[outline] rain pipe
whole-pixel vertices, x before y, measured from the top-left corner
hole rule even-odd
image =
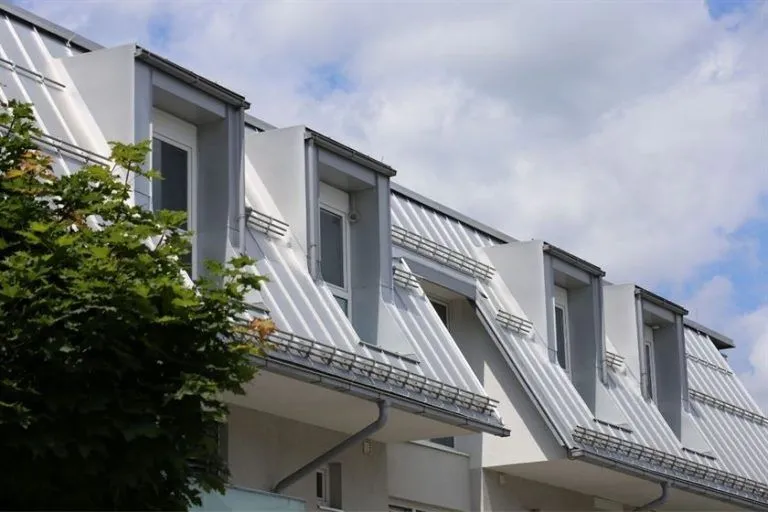
[[[341,453],[349,447],[364,440],[380,430],[385,426],[388,420],[390,404],[385,400],[380,400],[378,403],[379,414],[376,420],[330,449],[317,457],[302,467],[284,478],[275,485],[272,492],[278,494],[336,456]]]
[[[660,483],[661,489],[661,495],[657,498],[649,502],[634,509],[636,511],[640,511],[651,510],[657,507],[659,507],[665,504],[668,498],[668,491],[669,483],[665,481]]]

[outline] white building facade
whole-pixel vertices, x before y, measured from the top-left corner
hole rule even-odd
[[[223,260],[247,252],[271,281],[249,298],[256,314],[275,320],[274,349],[256,363],[262,370],[243,395],[228,397],[232,409],[219,443],[231,470],[231,488],[225,496],[205,496],[205,510],[389,510],[393,511],[628,510],[768,510],[768,420],[735,376],[722,353],[733,345],[730,339],[686,319],[686,309],[634,284],[611,284],[597,266],[544,241],[519,241],[394,184],[395,169],[304,126],[277,128],[245,114],[250,105],[244,97],[133,44],[107,49],[14,6],[3,6],[0,33],[0,96],[32,102],[43,134],[38,142],[53,155],[56,173],[74,172],[87,161],[106,161],[109,141],[135,142],[152,138],[151,166],[164,174],[163,183],[137,179],[134,200],[144,206],[188,211],[188,226],[196,233],[190,262],[193,278],[205,259]]]

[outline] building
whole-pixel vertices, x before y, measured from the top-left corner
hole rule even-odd
[[[191,267],[246,251],[272,281],[250,298],[255,310],[276,320],[275,349],[258,364],[263,368],[244,396],[233,397],[229,424],[220,441],[232,471],[232,487],[226,496],[206,496],[205,510],[628,510],[632,509],[697,510],[768,509],[768,420],[729,368],[722,351],[734,346],[728,338],[686,319],[686,309],[634,284],[610,284],[599,267],[544,241],[519,241],[392,183],[396,170],[305,126],[277,128],[246,114],[249,104],[244,97],[134,44],[107,49],[14,6],[3,6],[0,33],[0,97],[32,101],[43,133],[38,142],[53,155],[56,173],[73,172],[87,161],[105,161],[110,140],[153,140],[152,165],[166,176],[162,184],[138,179],[133,200],[144,206],[186,210],[195,235]]]

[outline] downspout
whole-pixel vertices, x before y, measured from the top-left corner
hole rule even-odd
[[[379,414],[376,420],[359,431],[325,452],[294,472],[284,478],[275,485],[272,492],[278,494],[288,487],[306,476],[310,473],[342,452],[352,445],[362,441],[383,428],[386,424],[388,420],[389,406],[389,402],[381,399],[378,403]]]
[[[666,480],[660,483],[661,487],[661,494],[659,497],[644,505],[642,505],[634,509],[636,511],[640,511],[651,510],[661,506],[665,504],[668,498],[668,490],[669,484]]]

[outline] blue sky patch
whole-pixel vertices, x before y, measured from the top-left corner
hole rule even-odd
[[[324,63],[310,69],[308,77],[299,89],[301,93],[305,94],[316,100],[322,100],[336,92],[350,92],[354,89],[353,84],[344,72],[343,64],[339,63]]]

